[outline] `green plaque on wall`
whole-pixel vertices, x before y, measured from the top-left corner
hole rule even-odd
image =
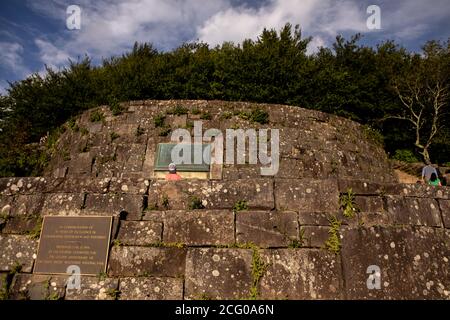
[[[177,171],[184,172],[210,172],[210,158],[211,152],[210,153],[211,144],[202,144],[201,164],[194,164],[194,153],[197,148],[194,148],[195,144],[190,144],[190,159],[191,159],[190,163],[185,163],[177,164]],[[178,144],[174,143],[159,143],[157,149],[155,159],[155,171],[168,171],[168,165],[173,162],[171,155],[172,149]],[[206,163],[203,156],[206,152],[207,161]]]

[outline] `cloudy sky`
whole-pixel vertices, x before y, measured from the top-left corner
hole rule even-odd
[[[300,25],[305,36],[313,36],[313,40],[308,49],[312,54],[318,46],[329,46],[338,34],[349,36],[358,32],[364,35],[363,42],[369,46],[391,38],[411,50],[418,51],[424,42],[431,39],[447,40],[450,35],[450,0],[268,0],[261,1],[251,0],[242,1],[234,0],[129,0],[125,1],[105,0],[22,0],[12,1],[0,0],[0,93],[4,93],[9,81],[21,80],[34,72],[43,72],[45,64],[57,69],[66,65],[69,58],[75,60],[88,54],[96,64],[104,57],[121,54],[130,49],[135,41],[152,42],[159,50],[171,50],[184,42],[200,40],[213,46],[226,41],[240,42],[246,38],[256,39],[264,27],[280,29],[286,22]],[[81,10],[80,30],[68,30],[66,23],[68,16],[66,10],[69,5],[78,5]],[[367,20],[371,14],[366,11],[369,5],[379,5],[381,16],[381,29],[370,30],[367,26]]]

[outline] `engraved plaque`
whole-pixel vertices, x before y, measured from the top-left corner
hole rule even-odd
[[[191,159],[190,164],[186,164],[182,163],[177,165],[177,171],[184,172],[210,172],[210,167],[209,163],[211,162],[210,157],[211,144],[202,144],[202,164],[194,164],[194,150],[197,148],[194,148],[195,144],[191,144]],[[174,146],[178,144],[175,143],[160,143],[158,145],[155,160],[155,171],[168,171],[168,165],[172,162],[171,153]],[[208,158],[206,163],[204,157],[203,159],[203,155],[205,153]]]
[[[34,273],[45,274],[67,274],[67,267],[72,266],[79,266],[81,275],[97,275],[102,272],[106,272],[107,262],[110,240],[112,222],[113,216],[84,216],[80,217],[66,216],[45,216],[43,222],[39,243],[37,256],[34,268]]]

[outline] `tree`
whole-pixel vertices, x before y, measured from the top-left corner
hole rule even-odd
[[[450,93],[450,42],[442,44],[435,41],[430,41],[423,48],[424,58],[417,54],[407,56],[404,66],[403,71],[393,78],[392,82],[392,86],[400,101],[401,111],[395,115],[389,115],[386,118],[403,120],[409,122],[413,127],[415,134],[415,140],[414,144],[427,164],[431,162],[429,153],[429,149],[438,134],[444,127],[444,119],[448,113]]]

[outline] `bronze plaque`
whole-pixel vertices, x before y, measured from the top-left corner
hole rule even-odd
[[[113,217],[97,216],[85,216],[81,217],[65,216],[45,216],[43,222],[39,243],[37,256],[34,268],[34,273],[47,274],[67,274],[67,268],[70,266],[76,266],[80,268],[80,274],[85,275],[97,275],[102,272],[106,272],[107,262],[110,240],[112,221]]]

